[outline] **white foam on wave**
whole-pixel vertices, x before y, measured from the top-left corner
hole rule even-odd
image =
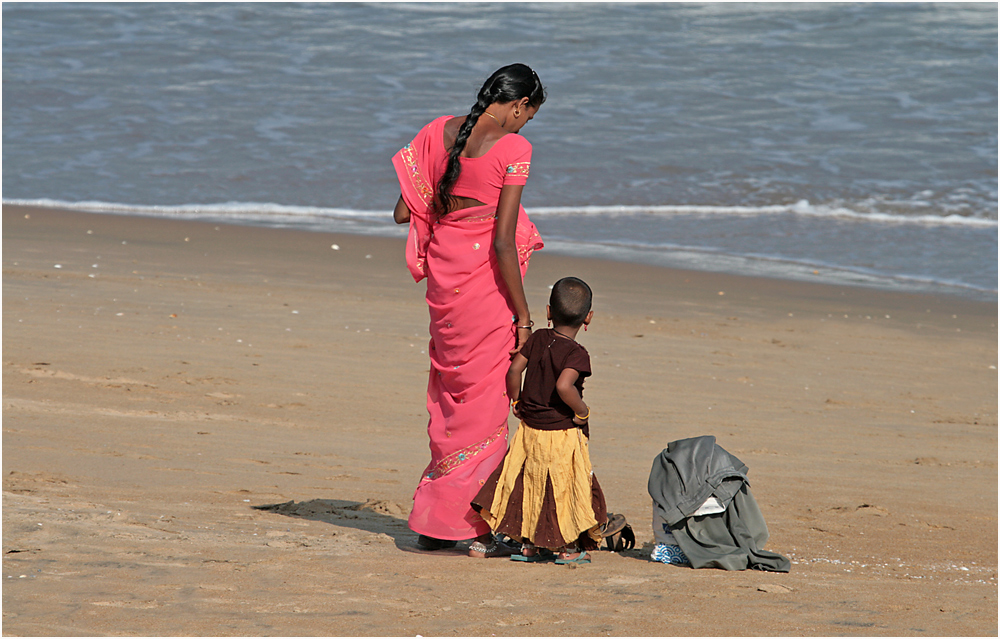
[[[237,220],[241,218],[258,219],[263,216],[282,217],[295,217],[380,218],[389,219],[388,211],[369,211],[354,209],[307,206],[285,205],[270,203],[242,202],[233,202],[210,204],[154,205],[142,205],[96,201],[79,201],[75,202],[41,198],[26,200],[4,199],[2,204],[66,209],[92,212],[143,215],[163,217],[195,217],[207,215],[219,215],[230,216]]]
[[[786,214],[824,218],[837,218],[850,221],[902,224],[990,227],[998,228],[998,220],[952,214],[948,215],[911,215],[876,212],[862,212],[843,207],[835,207],[811,204],[806,200],[800,200],[794,204],[784,205],[744,206],[678,205],[627,205],[560,207],[532,207],[529,212],[534,216],[588,215],[608,217],[646,215],[679,216],[683,215],[752,217],[756,216]]]
[[[546,238],[546,246],[556,252],[577,255],[582,249],[592,256],[708,271],[754,274],[763,276],[871,286],[903,290],[959,290],[990,298],[997,294],[996,288],[977,285],[952,278],[888,272],[813,259],[670,242],[644,242],[640,240],[612,240],[596,241],[556,236]],[[4,199],[3,204],[57,208],[90,212],[199,220],[227,223],[381,236],[405,236],[406,227],[394,224],[388,211],[371,211],[342,208],[279,205],[271,203],[233,202],[215,204],[159,205],[135,205],[94,201],[71,202],[51,199],[16,200]],[[833,217],[816,211],[816,207],[801,202],[790,206],[779,205],[762,207],[679,206],[531,207],[531,216],[589,215],[613,217],[618,216],[655,215],[755,216],[793,213]],[[965,218],[949,222],[947,218],[935,218],[930,222],[910,217],[885,215],[874,219],[879,222],[957,225],[996,229],[997,221]],[[841,217],[848,220],[873,219],[872,215],[855,214]]]
[[[927,226],[959,226],[989,228],[998,228],[998,220],[952,214],[948,215],[911,215],[877,212],[862,212],[847,208],[811,204],[805,199],[794,204],[754,206],[672,205],[635,205],[530,207],[531,216],[563,216],[576,215],[613,217],[649,215],[670,216],[733,216],[748,217],[786,214],[851,221],[890,224],[913,224]],[[59,208],[96,212],[175,217],[194,217],[208,215],[219,215],[258,220],[264,217],[321,217],[345,219],[390,220],[388,210],[368,210],[328,207],[305,206],[250,202],[232,202],[211,204],[141,205],[94,201],[71,202],[44,198],[27,200],[4,199],[3,204]]]

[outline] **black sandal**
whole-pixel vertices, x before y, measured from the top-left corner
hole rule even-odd
[[[602,537],[607,543],[607,551],[619,552],[634,548],[635,542],[635,536],[631,527],[627,522],[624,515],[618,514],[608,513],[608,521],[600,528]]]
[[[480,558],[509,557],[517,553],[518,549],[510,545],[504,540],[494,536],[491,544],[488,546],[478,541],[474,541],[469,547],[469,557]]]

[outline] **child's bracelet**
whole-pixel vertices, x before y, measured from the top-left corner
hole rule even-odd
[[[577,415],[574,411],[574,417],[582,421],[585,421],[589,419],[591,412],[591,410],[589,406],[588,409],[586,416]]]

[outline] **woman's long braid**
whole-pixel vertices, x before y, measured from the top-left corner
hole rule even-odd
[[[535,72],[526,65],[517,63],[503,67],[492,74],[479,91],[477,101],[457,133],[455,141],[449,152],[449,156],[445,172],[437,186],[435,204],[436,214],[439,218],[454,209],[455,200],[452,190],[461,172],[460,158],[470,135],[480,118],[489,106],[495,103],[503,104],[526,98],[530,107],[538,108],[546,99],[545,90]]]
[[[449,157],[445,173],[439,183],[437,191],[437,207],[438,217],[445,215],[452,209],[454,197],[451,193],[461,171],[460,157],[465,147],[469,137],[480,117],[493,102],[491,93],[495,83],[490,83],[482,88],[469,114],[457,133],[455,141],[449,152]]]

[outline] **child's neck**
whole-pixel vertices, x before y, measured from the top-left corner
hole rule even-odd
[[[574,327],[562,325],[556,325],[552,328],[555,332],[565,337],[575,341],[575,338],[579,331],[581,326]]]

